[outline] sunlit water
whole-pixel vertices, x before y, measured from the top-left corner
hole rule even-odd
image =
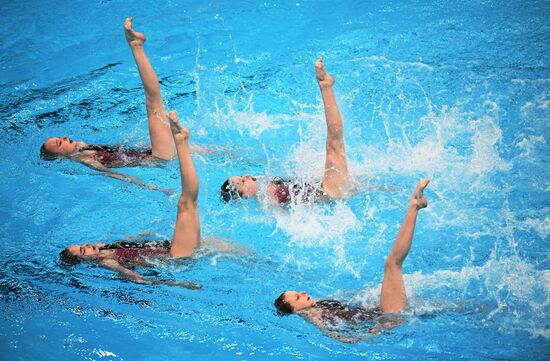
[[[2,359],[77,359],[154,360],[195,358],[256,359],[481,359],[550,359],[549,129],[550,111],[550,6],[547,1],[469,2],[328,2],[324,1],[248,2],[218,1],[210,3],[173,1],[152,7],[143,1],[74,1],[61,5],[39,1],[0,4],[2,39],[0,58],[1,175],[0,343]],[[177,197],[140,189],[102,176],[78,164],[40,161],[37,149],[48,136],[66,135],[94,143],[148,144],[143,91],[121,28],[125,16],[134,16],[135,28],[147,34],[146,50],[160,79],[164,97],[169,109],[176,109],[191,131],[194,144],[227,147],[216,156],[195,156],[201,186],[199,198],[203,236],[219,236],[250,250],[254,256],[232,256],[208,252],[194,260],[139,270],[148,276],[172,280],[192,280],[205,286],[203,291],[132,284],[105,270],[87,264],[69,269],[59,267],[57,253],[71,242],[113,241],[149,231],[159,238],[170,238],[174,223]],[[350,300],[367,307],[377,304],[384,260],[396,235],[412,188],[420,177],[430,177],[429,208],[421,212],[411,252],[404,267],[409,304],[402,326],[352,345],[336,342],[296,316],[283,318],[274,315],[272,300],[287,288],[306,290],[316,297]],[[220,204],[218,188],[232,174],[281,175],[317,183],[322,172],[325,129],[323,108],[313,74],[313,62],[321,53],[336,81],[335,90],[344,120],[347,152],[357,194],[344,202],[294,206],[288,211],[275,211],[258,202]],[[166,188],[179,188],[177,163],[161,168],[125,170],[129,173]]]

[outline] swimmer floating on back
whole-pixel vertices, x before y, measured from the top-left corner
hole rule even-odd
[[[190,132],[180,124],[176,112],[172,111],[169,116],[171,131],[176,147],[180,168],[182,192],[178,202],[176,223],[172,242],[158,242],[138,243],[118,242],[110,244],[96,244],[72,245],[63,250],[60,254],[61,259],[66,263],[75,264],[82,262],[95,262],[102,266],[117,272],[131,281],[138,283],[175,285],[193,289],[201,288],[193,283],[183,282],[174,282],[148,279],[128,268],[134,266],[146,266],[148,259],[163,257],[182,258],[190,257],[200,243],[200,228],[198,208],[198,177],[192,160],[188,140]]]
[[[320,300],[312,299],[306,292],[286,291],[275,300],[275,306],[279,314],[284,315],[295,313],[301,316],[318,327],[330,337],[346,342],[359,342],[361,337],[343,337],[338,331],[337,326],[348,323],[361,323],[374,322],[385,313],[395,313],[401,311],[406,305],[406,297],[402,273],[402,265],[410,250],[418,213],[420,209],[427,207],[428,203],[423,194],[424,189],[429,184],[429,179],[422,179],[416,187],[410,202],[402,225],[391,250],[385,261],[383,281],[381,291],[379,307],[370,310],[359,307],[348,306],[337,301],[331,300]],[[378,328],[390,328],[398,325],[394,321],[374,326],[369,332],[374,333],[379,333]]]
[[[340,199],[344,196],[349,183],[349,178],[343,134],[343,123],[333,91],[334,78],[326,72],[323,66],[323,60],[321,56],[315,63],[316,78],[321,92],[324,106],[327,130],[325,168],[321,189],[317,188],[311,185],[304,186],[279,179],[269,181],[266,187],[267,196],[274,204],[288,204],[292,199],[300,200]],[[221,196],[224,201],[239,198],[264,197],[259,191],[258,179],[249,175],[242,176],[231,176],[221,187]]]
[[[124,23],[125,36],[134,57],[142,82],[145,91],[149,133],[152,148],[147,150],[141,149],[125,149],[120,146],[88,144],[81,141],[75,141],[65,136],[59,138],[53,137],[46,140],[42,146],[40,152],[43,159],[65,158],[79,162],[96,170],[104,172],[106,176],[132,183],[151,189],[158,189],[154,186],[148,186],[140,179],[114,170],[113,168],[127,167],[154,166],[174,158],[174,145],[157,77],[144,51],[145,35],[132,29],[132,18],[127,18]]]

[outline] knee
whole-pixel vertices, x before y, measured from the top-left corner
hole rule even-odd
[[[387,272],[401,271],[402,269],[402,262],[399,262],[396,257],[390,254],[386,259],[385,262],[384,267],[384,271]]]
[[[343,143],[341,139],[328,139],[326,143],[326,154],[341,158],[343,155],[345,158],[345,148]]]
[[[198,204],[197,200],[190,199],[181,195],[178,201],[178,213],[183,212],[187,212],[195,210],[198,208]]]

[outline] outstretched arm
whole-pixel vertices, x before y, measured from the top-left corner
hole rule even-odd
[[[151,190],[158,190],[166,194],[171,195],[173,192],[169,189],[163,189],[159,188],[155,185],[145,183],[142,179],[132,176],[126,174],[118,171],[116,171],[111,168],[106,167],[98,161],[93,159],[86,158],[78,160],[83,164],[93,169],[98,171],[103,172],[102,176],[106,176],[126,182],[131,183],[143,188]]]
[[[191,256],[194,249],[199,245],[200,239],[200,225],[198,207],[198,187],[199,189],[198,177],[190,154],[188,138],[189,138],[189,130],[183,127],[179,122],[176,111],[171,111],[169,117],[172,132],[176,146],[180,167],[182,192],[178,203],[176,224],[171,247],[171,255],[174,257],[187,257]]]
[[[142,284],[161,284],[173,286],[178,286],[194,290],[201,289],[201,286],[190,282],[176,282],[159,280],[151,279],[145,277],[125,267],[124,267],[114,260],[109,259],[107,260],[103,260],[100,264],[104,267],[119,273],[123,277],[135,283]]]
[[[411,246],[418,213],[420,209],[427,207],[428,203],[422,192],[431,180],[423,178],[416,187],[406,213],[405,218],[391,250],[385,262],[384,273],[384,278],[381,291],[380,304],[381,309],[385,312],[398,312],[406,306],[406,297],[402,274],[402,265],[409,252]]]
[[[235,254],[240,254],[251,255],[250,249],[235,246],[223,239],[212,237],[207,238],[203,238],[201,241],[203,245],[207,245],[214,249],[218,252],[222,253]]]

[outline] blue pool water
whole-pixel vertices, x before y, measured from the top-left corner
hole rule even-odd
[[[2,42],[0,56],[1,175],[0,346],[1,360],[111,359],[115,360],[230,359],[383,359],[400,360],[453,359],[546,360],[550,358],[550,187],[549,154],[550,130],[550,3],[546,1],[388,1],[214,1],[209,3],[190,1],[143,1],[0,2]],[[200,179],[200,207],[203,236],[219,236],[250,250],[255,256],[231,256],[208,252],[190,262],[161,264],[143,274],[173,280],[192,280],[205,286],[203,291],[132,284],[103,269],[84,264],[69,270],[59,266],[57,252],[73,242],[111,241],[146,232],[169,239],[174,223],[177,197],[144,190],[104,177],[78,164],[39,161],[38,148],[47,137],[65,135],[95,143],[148,144],[143,91],[121,27],[126,16],[133,16],[135,28],[148,36],[146,50],[158,74],[167,107],[178,111],[198,145],[227,147],[219,156],[194,157]],[[422,177],[433,178],[426,195],[431,203],[420,215],[413,246],[404,268],[409,304],[402,326],[357,344],[344,344],[328,338],[298,317],[276,317],[271,303],[284,289],[306,290],[315,297],[349,300],[368,307],[377,303],[384,259],[397,232],[412,186]],[[220,184],[231,174],[281,175],[316,181],[322,170],[325,129],[323,109],[313,73],[313,61],[321,54],[336,80],[335,91],[344,118],[347,153],[358,194],[341,203],[293,206],[289,211],[275,211],[255,202],[222,205],[217,197]],[[167,188],[179,188],[179,174],[176,162],[162,168],[125,170],[131,174]]]

